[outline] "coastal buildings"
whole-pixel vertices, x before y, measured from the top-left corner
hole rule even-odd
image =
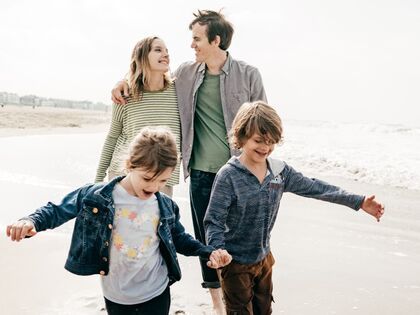
[[[108,104],[100,103],[94,103],[90,101],[79,101],[62,99],[41,97],[34,95],[28,95],[20,96],[15,93],[4,92],[0,92],[0,106],[13,105],[17,105],[37,107],[42,106],[48,107],[71,108],[76,109],[95,110],[99,110],[108,111],[110,107]]]

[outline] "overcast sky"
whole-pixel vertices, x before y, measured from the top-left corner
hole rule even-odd
[[[123,77],[128,68],[131,51],[137,41],[147,36],[156,35],[164,39],[170,51],[173,71],[181,62],[195,58],[190,46],[191,36],[188,25],[192,18],[192,12],[199,8],[218,10],[224,7],[224,13],[235,25],[235,34],[229,51],[234,58],[243,60],[258,67],[262,75],[269,102],[276,106],[284,119],[306,119],[348,121],[368,121],[420,125],[420,2],[416,0],[277,0],[273,1],[237,0],[222,1],[214,0],[167,1],[51,0],[0,0],[0,91],[79,100],[87,100],[110,103],[110,91],[116,81]]]

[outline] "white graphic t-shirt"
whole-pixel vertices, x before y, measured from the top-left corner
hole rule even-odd
[[[154,195],[145,201],[129,194],[121,185],[117,183],[112,194],[114,202],[115,210],[110,252],[110,266],[109,275],[100,277],[104,295],[107,299],[116,303],[128,305],[145,302],[161,294],[166,288],[169,281],[167,268],[159,250],[159,240],[157,233],[160,215],[157,199]]]

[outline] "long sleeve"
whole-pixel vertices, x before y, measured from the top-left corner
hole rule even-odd
[[[106,175],[106,172],[110,165],[112,158],[118,139],[122,132],[123,128],[123,118],[124,106],[128,105],[120,105],[114,104],[112,110],[112,116],[111,123],[109,131],[104,143],[95,179],[95,182],[99,182],[103,181]]]
[[[204,220],[204,225],[207,243],[216,248],[225,248],[225,225],[229,209],[233,201],[233,188],[228,179],[223,172],[219,172],[216,176],[213,186],[211,196]]]
[[[265,92],[261,75],[258,69],[256,67],[252,72],[250,78],[250,85],[251,83],[250,91],[251,89],[250,101],[252,102],[260,100],[266,102],[267,102],[267,98]]]
[[[173,202],[173,211],[175,215],[175,221],[171,232],[175,247],[177,252],[186,256],[199,256],[207,260],[214,248],[210,246],[207,246],[195,239],[189,234],[185,230],[184,226],[180,222],[179,208],[175,202]]]
[[[72,192],[66,195],[59,204],[55,204],[51,202],[44,206],[39,208],[33,213],[26,217],[21,219],[30,219],[34,224],[37,232],[43,231],[47,229],[51,229],[55,228],[76,217],[82,207],[82,197],[84,193],[91,185],[86,185],[86,186],[79,188]]]
[[[291,167],[287,165],[283,173],[285,180],[285,192],[291,192],[298,195],[347,206],[355,210],[359,210],[364,200],[364,196],[350,193],[338,187],[317,179],[305,177],[302,173],[296,171]]]

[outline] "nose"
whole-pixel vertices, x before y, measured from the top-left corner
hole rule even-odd
[[[194,41],[194,39],[191,43],[190,47],[194,49],[196,46]]]
[[[156,192],[160,190],[160,188],[159,183],[154,183],[151,188],[152,188],[153,192]]]

